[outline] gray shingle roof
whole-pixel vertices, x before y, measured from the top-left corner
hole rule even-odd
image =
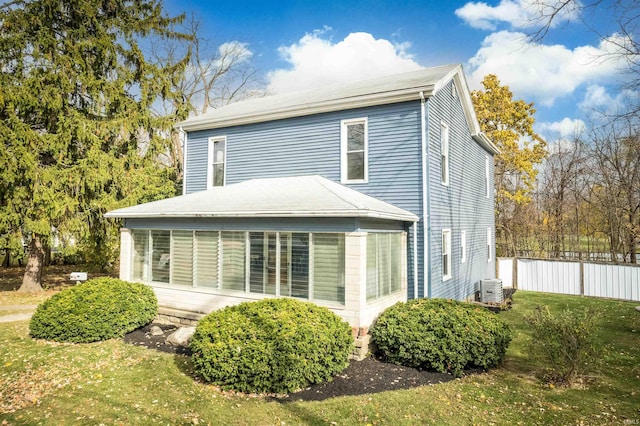
[[[417,221],[418,217],[412,213],[319,176],[301,176],[281,178],[256,179],[167,199],[115,210],[107,213],[105,217],[122,218],[189,217],[215,217],[219,218],[256,217],[347,217],[374,218],[413,222]]]
[[[188,131],[225,127],[237,124],[243,124],[317,113],[410,100],[418,100],[421,91],[428,97],[463,69],[457,64],[426,68],[415,71],[385,76],[366,80],[296,92],[251,99],[230,104],[210,111],[202,115],[189,118],[176,126]]]

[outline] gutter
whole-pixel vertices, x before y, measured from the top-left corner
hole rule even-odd
[[[183,158],[182,169],[183,176],[182,189],[182,195],[186,195],[187,170],[187,147],[188,133],[185,132],[181,126],[178,129],[180,137],[180,141],[182,145],[182,154]]]

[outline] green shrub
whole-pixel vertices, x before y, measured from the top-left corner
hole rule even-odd
[[[127,333],[151,322],[157,314],[158,308],[157,299],[152,289],[146,285],[126,282],[113,278],[104,277],[87,281],[59,292],[38,306],[30,322],[30,335],[35,338],[64,342],[82,343],[100,341],[123,336]]]
[[[416,299],[404,303],[400,302],[384,311],[377,320],[371,331],[373,341],[383,359],[392,363],[417,368],[434,369],[440,372],[449,372],[457,377],[461,376],[465,367],[489,368],[498,365],[502,360],[511,339],[511,332],[508,326],[496,315],[483,308],[471,304],[441,299]]]
[[[567,310],[554,314],[550,312],[548,306],[536,308],[532,315],[525,318],[531,327],[532,339],[529,344],[530,354],[545,365],[548,379],[561,384],[569,385],[578,378],[583,376],[597,366],[599,351],[596,344],[599,312],[586,308],[579,310]]]
[[[247,302],[211,313],[200,321],[190,343],[193,363],[196,373],[206,380],[227,389],[232,389],[243,392],[272,393],[288,393],[310,384],[328,381],[332,376],[346,368],[353,343],[350,326],[328,309],[311,303],[282,298]]]

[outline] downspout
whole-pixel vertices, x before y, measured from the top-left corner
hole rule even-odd
[[[187,134],[181,126],[178,130],[179,130],[180,138],[180,142],[182,145],[182,153],[183,159],[182,170],[183,174],[182,179],[183,177],[182,190],[182,195],[186,194],[187,170],[186,164],[187,162]]]
[[[430,183],[429,175],[430,171],[429,162],[429,149],[427,141],[427,116],[428,112],[426,106],[426,101],[423,90],[420,92],[421,106],[421,136],[422,164],[422,197],[423,213],[422,211],[423,223],[424,242],[423,251],[423,270],[424,276],[423,293],[423,297],[431,298],[431,277],[430,256],[431,236],[430,207]]]
[[[413,233],[412,237],[413,241],[413,284],[414,292],[413,290],[414,299],[418,299],[418,270],[417,247],[417,240],[418,234],[417,232],[418,222],[414,222],[412,227],[413,229]]]

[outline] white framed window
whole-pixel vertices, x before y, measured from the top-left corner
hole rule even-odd
[[[466,261],[466,253],[467,249],[466,242],[466,231],[462,230],[460,234],[460,239],[461,259],[461,263],[465,263]]]
[[[449,184],[449,128],[447,124],[441,123],[440,143],[441,147],[441,183],[446,186],[450,185]]]
[[[399,233],[378,233],[370,232],[367,236],[367,285],[366,292],[367,302],[401,290],[402,271],[401,267],[402,263],[402,235]]]
[[[489,156],[485,156],[485,180],[486,198],[490,198],[490,158]]]
[[[203,231],[134,229],[132,233],[131,276],[133,280],[161,286],[196,287],[227,291],[292,297],[341,305],[345,305],[345,233],[323,233],[260,231]],[[392,264],[388,273],[393,275],[400,272],[400,266]]]
[[[446,281],[452,278],[451,261],[451,229],[443,229],[442,232],[442,280]]]
[[[486,231],[487,252],[487,263],[491,262],[492,258],[492,249],[491,251],[492,243],[492,230],[489,226]]]
[[[342,183],[366,183],[368,180],[368,123],[367,118],[358,118],[360,119],[344,120],[341,121],[341,179]]]
[[[209,138],[208,157],[207,185],[207,189],[218,186],[224,186],[226,174],[226,137],[214,137]]]

